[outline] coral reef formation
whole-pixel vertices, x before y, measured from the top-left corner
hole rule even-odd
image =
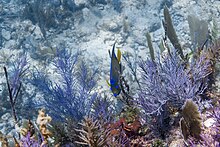
[[[220,10],[216,5],[220,4],[215,0],[203,2],[185,0],[181,2],[167,0],[159,3],[159,0],[151,1],[91,0],[87,1],[81,0],[32,0],[12,1],[4,0],[0,5],[0,22],[0,64],[2,68],[0,72],[2,79],[0,85],[0,146],[5,147],[13,146],[18,147],[48,147],[52,146],[59,147],[105,147],[110,146],[114,147],[153,146],[220,146],[220,120],[219,67],[220,43],[218,29],[218,21],[214,21]],[[206,18],[205,14],[200,11],[204,19],[197,18],[198,16],[184,12],[187,5],[195,7],[213,4],[213,18]],[[157,21],[149,20],[143,17],[149,15]],[[159,15],[164,19],[161,26]],[[110,53],[107,49],[113,49]],[[184,11],[174,11],[180,9]]]

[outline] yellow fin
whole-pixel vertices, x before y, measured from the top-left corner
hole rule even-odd
[[[121,59],[121,53],[120,49],[118,49],[117,54],[117,58],[119,63]]]
[[[110,88],[111,85],[107,79],[106,82]]]

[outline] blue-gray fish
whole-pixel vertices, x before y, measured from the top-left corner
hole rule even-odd
[[[115,42],[112,49],[112,53],[111,54],[109,50],[109,54],[111,59],[110,76],[110,83],[107,84],[111,87],[111,92],[112,90],[113,94],[115,97],[119,95],[121,91],[120,82],[120,77],[122,73],[121,64],[120,62],[121,58],[121,52],[118,48],[117,57],[116,56],[115,51],[114,53],[115,47]]]

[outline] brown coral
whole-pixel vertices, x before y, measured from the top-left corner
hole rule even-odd
[[[196,104],[191,100],[186,100],[186,101],[183,107],[182,111],[182,115],[183,117],[180,122],[181,126],[181,129],[184,136],[184,139],[187,139],[189,136],[190,135],[197,139],[200,139],[200,134],[202,130],[201,127],[202,127],[201,122],[201,117]]]
[[[9,145],[8,146],[8,141],[7,137],[0,132],[0,142],[2,143],[2,147],[8,147]]]
[[[80,136],[78,137],[83,141],[76,141],[76,143],[83,145],[89,145],[91,147],[98,147],[107,146],[108,144],[108,140],[110,136],[109,130],[102,127],[102,122],[101,122],[98,120],[94,120],[94,119],[90,117],[86,117],[82,123],[79,124],[84,128],[80,129],[76,129],[76,131],[80,132]]]
[[[42,146],[46,144],[48,144],[48,139],[51,135],[52,133],[47,129],[47,125],[50,121],[51,123],[52,118],[50,116],[46,116],[45,113],[46,112],[42,109],[38,111],[39,115],[38,113],[37,123],[39,126],[39,128],[44,140],[41,145]]]
[[[169,11],[166,5],[164,8],[163,14],[164,12],[164,18],[165,20],[163,22],[163,27],[164,27],[167,34],[166,34],[172,44],[177,51],[181,58],[184,59],[185,59],[181,45],[179,42],[178,38],[176,34],[176,32],[173,26],[171,17],[169,13]]]
[[[29,119],[27,122],[27,125],[20,129],[20,133],[22,136],[26,136],[28,133],[29,132],[30,132],[30,136],[33,136],[35,132],[35,129],[33,124]],[[25,122],[24,123],[25,125]]]

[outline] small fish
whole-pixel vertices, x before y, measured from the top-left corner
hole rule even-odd
[[[108,85],[111,87],[111,92],[112,90],[113,94],[115,97],[119,95],[121,91],[120,82],[120,77],[122,73],[121,62],[120,63],[121,57],[121,52],[118,48],[117,57],[116,56],[114,51],[115,49],[115,43],[114,43],[112,51],[112,52],[111,54],[109,50],[109,54],[111,59],[110,76],[110,84],[107,80]]]

